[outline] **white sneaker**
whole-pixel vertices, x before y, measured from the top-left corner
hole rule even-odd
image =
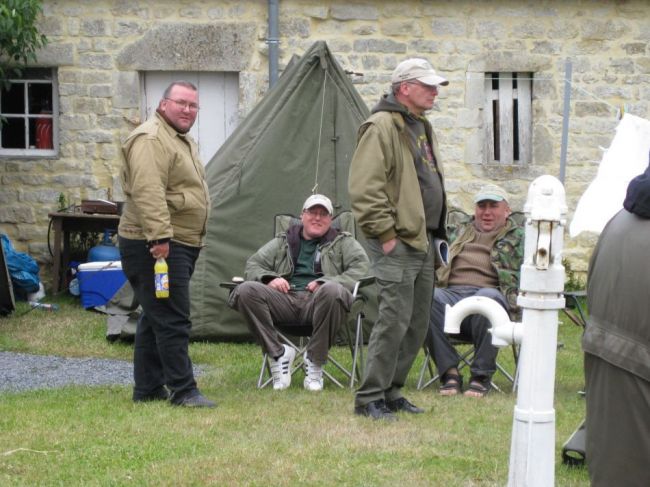
[[[304,359],[306,367],[306,376],[303,384],[305,389],[309,391],[321,391],[323,388],[323,370],[321,365],[317,365],[310,361],[306,355]]]
[[[286,345],[283,345],[285,353],[276,360],[272,358],[269,358],[274,390],[282,390],[288,388],[291,382],[291,367],[296,355],[295,349]]]

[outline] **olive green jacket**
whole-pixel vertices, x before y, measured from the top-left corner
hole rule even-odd
[[[157,112],[153,117],[135,129],[128,137],[122,147],[124,163],[120,176],[123,189],[126,196],[126,203],[119,224],[119,235],[126,238],[154,241],[168,238],[183,244],[196,247],[203,245],[210,204],[210,199],[203,166],[200,161],[196,144],[189,135],[176,132]]]
[[[370,116],[359,129],[357,147],[351,163],[348,185],[352,210],[361,229],[366,237],[379,239],[382,243],[396,237],[412,247],[425,252],[429,249],[424,208],[413,156],[411,152],[403,116],[397,112],[379,111]],[[425,122],[425,126],[432,142],[432,148],[442,177],[440,158],[437,141],[429,123]],[[444,226],[446,207],[442,211],[441,224],[434,237],[446,238]],[[443,194],[443,201],[447,198]]]
[[[322,282],[331,281],[338,282],[351,292],[356,282],[362,278],[368,275],[369,261],[364,249],[348,232],[337,232],[331,229],[318,249],[321,255],[320,260],[322,275],[317,280]],[[282,277],[289,280],[294,271],[294,264],[291,254],[288,236],[286,232],[281,232],[249,258],[246,264],[245,275],[245,280],[258,281],[266,283],[277,277]]]

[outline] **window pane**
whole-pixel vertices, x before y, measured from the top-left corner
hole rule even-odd
[[[24,83],[14,83],[6,90],[2,89],[1,108],[3,114],[24,114]]]
[[[29,114],[49,113],[48,114],[52,113],[52,85],[45,83],[28,83],[28,92]]]
[[[2,148],[21,149],[26,148],[25,139],[25,133],[24,118],[13,118],[7,117],[4,123],[1,124],[2,128],[1,132],[2,136]]]

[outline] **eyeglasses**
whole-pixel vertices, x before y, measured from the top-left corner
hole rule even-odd
[[[316,217],[325,218],[332,216],[325,210],[323,210],[311,208],[303,211],[312,217]]]
[[[191,111],[197,111],[201,108],[200,107],[199,105],[195,103],[191,103],[184,100],[177,100],[169,98],[165,98],[168,100],[174,102],[177,106],[183,110],[188,109]]]

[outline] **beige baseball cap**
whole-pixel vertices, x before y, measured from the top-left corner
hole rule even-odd
[[[440,85],[445,86],[449,84],[449,81],[443,77],[438,75],[429,62],[421,58],[410,58],[402,62],[396,67],[391,76],[391,82],[394,83],[411,80],[417,80],[425,84],[432,86]]]
[[[504,189],[497,185],[493,184],[486,184],[480,188],[474,198],[474,203],[487,200],[496,202],[505,201],[507,202],[509,197],[507,193]]]
[[[332,203],[330,199],[324,195],[320,194],[315,194],[308,197],[305,202],[303,206],[303,210],[307,210],[315,206],[323,206],[327,210],[330,215],[333,215],[333,207]]]

